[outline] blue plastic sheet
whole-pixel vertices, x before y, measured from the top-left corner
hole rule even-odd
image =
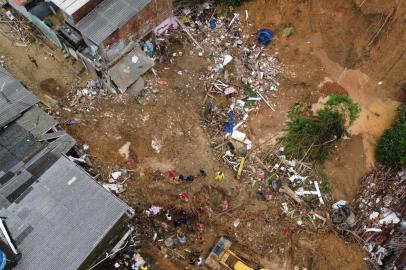
[[[269,29],[260,29],[258,32],[258,42],[263,45],[267,45],[268,44],[272,41],[273,37],[273,32]]]
[[[210,22],[210,27],[211,29],[215,29],[216,28],[217,20],[215,19],[211,19]]]
[[[228,114],[229,118],[229,122],[223,126],[225,132],[228,133],[232,133],[234,128],[235,122],[235,118],[233,112],[230,111]]]

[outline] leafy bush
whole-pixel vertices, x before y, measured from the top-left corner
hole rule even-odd
[[[405,102],[399,106],[397,110],[398,114],[398,118],[397,120],[399,123],[406,124],[406,102]]]
[[[348,95],[340,94],[335,94],[331,95],[326,103],[326,105],[331,106],[335,106],[340,104],[344,105],[344,106],[348,111],[349,112],[350,124],[357,119],[361,111],[359,104],[354,102]]]
[[[377,146],[376,155],[378,162],[384,165],[389,165],[387,166],[396,165],[406,166],[406,123],[396,123],[392,128],[385,130],[384,134],[380,139]]]
[[[297,159],[302,159],[319,162],[323,162],[328,157],[331,152],[334,142],[340,138],[345,134],[344,119],[340,113],[330,108],[321,109],[315,116],[308,117],[301,115],[296,115],[292,118],[288,126],[288,133],[279,140],[284,146],[284,153]]]
[[[397,108],[398,115],[394,125],[390,128],[386,130],[383,135],[380,139],[377,146],[376,151],[376,157],[379,163],[390,166],[397,165],[406,166],[406,101]]]

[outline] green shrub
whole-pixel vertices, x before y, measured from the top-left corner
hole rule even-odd
[[[397,110],[398,114],[397,120],[399,123],[406,124],[406,102],[405,102],[399,106]]]
[[[384,134],[380,139],[377,146],[376,153],[376,157],[379,163],[390,166],[397,165],[406,166],[406,122],[402,123],[398,122],[392,128],[385,130]]]
[[[345,107],[348,111],[349,112],[350,124],[357,119],[361,111],[359,104],[354,102],[348,95],[340,94],[335,94],[331,95],[326,103],[326,105],[331,106],[336,106],[340,104],[344,105]]]
[[[309,117],[301,115],[295,115],[295,116],[288,125],[288,133],[279,140],[284,146],[284,153],[287,155],[297,159],[303,159],[310,161],[323,162],[330,154],[335,141],[342,137],[345,133],[344,120],[340,113],[330,108],[326,108],[317,112],[317,115]]]

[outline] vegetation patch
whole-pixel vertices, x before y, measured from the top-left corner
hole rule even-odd
[[[329,156],[333,148],[335,142],[346,134],[346,119],[349,118],[351,123],[359,116],[360,108],[358,104],[352,101],[351,97],[344,95],[331,95],[327,101],[323,109],[319,110],[315,115],[305,115],[302,111],[300,105],[296,104],[289,110],[288,115],[290,120],[288,127],[287,134],[278,140],[284,147],[284,153],[296,159],[319,163],[324,162]]]
[[[329,98],[326,103],[327,106],[332,107],[342,104],[348,112],[349,114],[350,124],[358,118],[361,111],[359,104],[354,102],[348,95],[342,94],[334,94],[329,97]]]
[[[345,134],[344,119],[340,113],[328,108],[326,108],[319,111],[315,116],[307,117],[302,115],[294,117],[288,125],[288,133],[279,140],[284,146],[284,153],[297,159],[302,159],[314,161],[322,163],[329,155],[334,142],[339,139]]]
[[[403,104],[399,106],[397,119],[392,127],[384,131],[383,135],[380,139],[377,146],[376,153],[376,157],[379,163],[389,166],[406,166],[406,101]]]

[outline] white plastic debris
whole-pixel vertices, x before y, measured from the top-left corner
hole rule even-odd
[[[236,140],[244,143],[244,141],[246,138],[246,134],[237,130],[234,130],[231,136],[232,138]]]
[[[396,213],[389,209],[385,208],[383,208],[383,214],[380,215],[384,217],[379,220],[379,224],[383,225],[384,224],[396,224],[400,222],[400,220],[397,216]]]
[[[373,212],[369,215],[369,219],[371,220],[375,219],[379,217],[379,212],[373,211],[375,212]]]
[[[231,62],[233,58],[231,55],[226,54],[225,56],[224,54],[224,58],[222,66],[225,66]]]
[[[314,183],[317,193],[317,195],[321,204],[324,205],[324,201],[322,197],[322,195],[320,191],[318,181],[314,181]]]
[[[131,60],[132,60],[132,61],[134,64],[138,62],[139,60],[138,56],[134,55]]]
[[[156,139],[153,139],[151,143],[151,147],[158,153],[160,153],[160,150],[162,146],[161,145]]]
[[[122,171],[118,171],[111,173],[111,177],[115,180],[117,180],[121,175],[122,177]]]
[[[332,205],[332,208],[336,210],[338,210],[340,208],[348,205],[348,202],[344,200],[340,200],[338,201]]]
[[[224,94],[227,96],[228,95],[230,95],[238,91],[234,88],[236,87],[231,86],[229,87],[228,87],[224,90]]]
[[[6,15],[8,18],[8,19],[12,21],[15,20],[15,19],[14,15],[10,12],[12,11],[8,11],[7,10]]]
[[[126,158],[127,159],[129,158],[130,152],[130,148],[131,142],[126,142],[119,150],[120,155]]]
[[[238,227],[240,223],[240,219],[236,219],[235,221],[234,219],[233,225],[236,229]]]
[[[369,232],[382,232],[382,229],[378,228],[366,228],[366,230],[364,231]]]
[[[103,184],[103,187],[108,190],[117,194],[119,194],[125,191],[125,189],[122,184]]]
[[[153,205],[154,206],[151,206],[148,210],[150,214],[154,216],[158,214],[162,209],[162,207]]]

